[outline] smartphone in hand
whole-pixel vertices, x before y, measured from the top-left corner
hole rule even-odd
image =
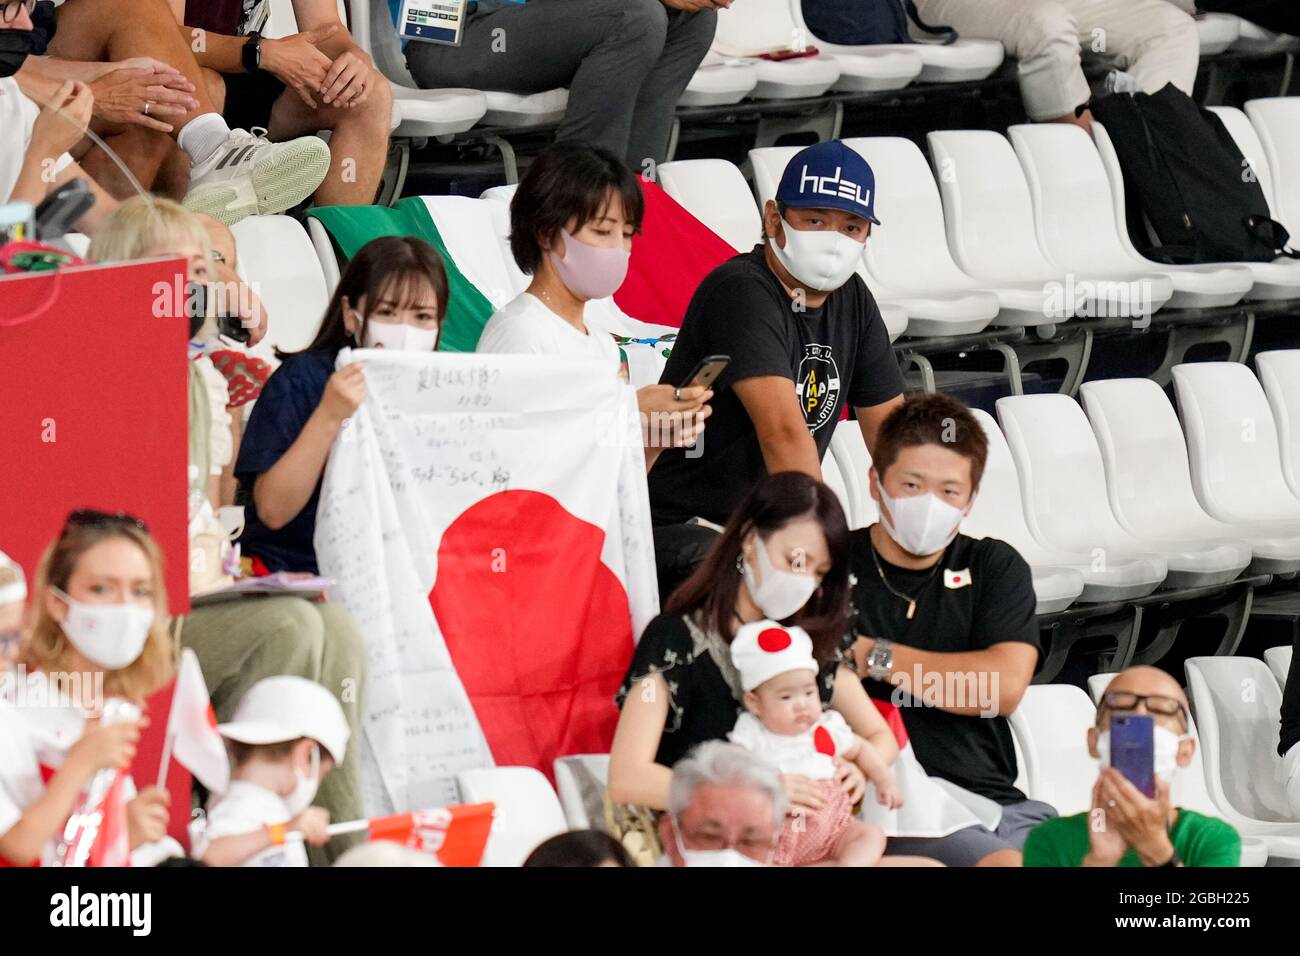
[[[1118,770],[1142,793],[1149,798],[1155,797],[1154,760],[1154,722],[1152,716],[1132,714],[1117,714],[1112,716],[1110,724],[1110,765]]]
[[[699,387],[709,388],[730,362],[730,356],[724,355],[711,355],[703,357],[685,380],[679,383],[678,388]]]

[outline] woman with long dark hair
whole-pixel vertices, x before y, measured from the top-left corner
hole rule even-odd
[[[667,807],[672,765],[698,743],[725,738],[740,714],[743,692],[730,656],[730,643],[739,626],[765,618],[798,625],[811,636],[820,670],[817,681],[823,704],[839,711],[855,733],[869,741],[888,763],[899,753],[894,737],[857,678],[842,662],[842,651],[851,628],[847,522],[833,491],[803,473],[787,472],[765,477],[743,500],[704,562],[669,598],[665,611],[645,628],[618,698],[622,710],[611,752],[608,791],[612,802],[663,810]],[[821,798],[807,776],[782,776],[793,808],[820,809]],[[853,804],[861,797],[866,782],[857,766],[841,764],[837,776]]]
[[[317,571],[313,537],[321,481],[331,446],[345,422],[366,398],[363,364],[354,363],[335,371],[337,352],[346,347],[431,351],[437,347],[441,324],[447,308],[448,284],[442,260],[433,248],[415,237],[384,237],[368,243],[351,259],[329,304],[316,337],[304,351],[279,355],[283,363],[268,381],[250,417],[235,470],[246,511],[241,545],[244,555],[258,559],[268,571]]]

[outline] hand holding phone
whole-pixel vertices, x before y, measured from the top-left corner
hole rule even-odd
[[[678,389],[693,387],[709,388],[730,362],[730,356],[724,355],[711,355],[703,357],[689,375],[678,385]]]
[[[1121,773],[1142,793],[1149,798],[1155,797],[1154,752],[1154,722],[1152,716],[1135,714],[1113,714],[1110,723],[1110,765]]]

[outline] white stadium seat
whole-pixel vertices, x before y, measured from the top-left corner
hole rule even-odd
[[[1203,753],[1203,746],[1198,734],[1195,720],[1188,714],[1188,733],[1197,744],[1189,765],[1176,773],[1171,784],[1171,801],[1175,806],[1188,809],[1206,816],[1224,818],[1224,813],[1212,798],[1207,786],[1206,765]],[[1241,865],[1250,867],[1265,866],[1268,854],[1267,845],[1258,838],[1241,835],[1242,848]],[[1093,674],[1088,678],[1089,692],[1095,705],[1099,706],[1103,694],[1116,675],[1112,673]]]
[[[1093,553],[1047,548],[1035,538],[1026,521],[1019,476],[1004,435],[992,417],[982,410],[971,409],[988,437],[989,453],[979,492],[969,514],[962,524],[962,531],[974,537],[994,537],[1010,543],[1034,569],[1066,568],[1080,575],[1083,586],[1077,600],[1088,603],[1130,600],[1152,593],[1166,577],[1167,567],[1164,560],[1155,556],[1122,558],[1111,554],[1105,562],[1098,561]],[[1045,596],[1040,592],[1040,604]]]
[[[856,507],[846,482],[844,472],[839,464],[833,447],[828,447],[827,451],[822,460],[822,482],[834,492],[843,510],[850,529],[858,526],[855,522]]]
[[[753,63],[739,59],[728,59],[710,51],[695,72],[678,102],[683,107],[702,107],[735,104],[752,93],[758,81],[757,69]]]
[[[1264,148],[1254,127],[1245,113],[1235,107],[1210,107],[1211,111],[1221,120],[1249,165],[1263,192],[1272,217],[1278,219],[1278,209],[1273,190],[1273,176]],[[1276,300],[1300,297],[1300,261],[1280,258],[1272,262],[1251,262],[1245,264],[1252,274],[1255,284],[1246,296],[1247,300]]]
[[[1166,272],[1174,281],[1175,294],[1169,304],[1209,308],[1235,304],[1251,291],[1254,284],[1252,273],[1245,264],[1229,263],[1208,265],[1158,263],[1143,257],[1134,245],[1126,225],[1127,219],[1124,181],[1118,155],[1107,131],[1101,123],[1093,120],[1094,142],[1108,179],[1118,235],[1122,247],[1144,269],[1154,269]]]
[[[1247,20],[1239,18],[1239,31],[1237,39],[1229,47],[1234,51],[1255,55],[1267,55],[1296,50],[1300,45],[1300,40],[1293,36],[1272,31]]]
[[[808,29],[803,17],[801,0],[788,0],[794,25],[807,37],[807,42],[840,60],[846,73],[854,69],[851,62],[864,57],[876,61],[885,56],[904,56],[917,59],[917,70],[907,78],[932,83],[963,82],[984,79],[1001,65],[1005,52],[1001,44],[995,40],[959,38],[954,43],[920,42],[905,44],[841,45],[815,35]],[[840,84],[837,89],[892,89],[898,87],[890,86],[861,87]]]
[[[1070,271],[1104,275],[1123,272],[1142,280],[1139,285],[1152,312],[1167,302],[1172,307],[1202,307],[1222,303],[1225,296],[1239,299],[1244,280],[1235,266],[1204,266],[1172,267],[1142,259],[1121,241],[1120,231],[1127,227],[1116,219],[1113,195],[1103,163],[1091,138],[1081,129],[1070,124],[1013,125],[1007,132],[1023,166],[1034,202],[1036,226],[1040,244],[1052,258]]]
[[[1169,566],[1165,585],[1175,588],[1219,584],[1236,578],[1251,560],[1249,546],[1230,539],[1175,539],[1172,528],[1159,538],[1132,535],[1117,522],[1108,503],[1104,470],[1097,441],[1078,403],[1063,394],[1009,396],[997,400],[998,416],[1017,466],[1029,528],[1040,541],[1051,547],[1097,554],[1103,562],[1114,556],[1157,555]]]
[[[886,186],[882,192],[878,184],[875,208],[883,226],[873,228],[872,237],[868,239],[859,273],[879,300],[898,304],[907,310],[909,336],[928,336],[967,334],[983,330],[998,313],[998,300],[992,293],[979,291],[941,292],[925,292],[912,295],[901,295],[891,289],[871,265],[873,244],[888,228],[907,229],[908,223],[895,219],[892,226],[887,218],[892,186]],[[797,147],[772,147],[751,150],[749,154],[754,169],[755,183],[760,202],[774,198],[782,174],[788,161],[800,151]]]
[[[423,138],[455,134],[469,129],[482,119],[487,109],[487,100],[482,92],[468,89],[421,90],[409,75],[386,0],[349,0],[351,11],[348,21],[350,31],[357,44],[370,53],[376,67],[390,82],[395,106],[400,111],[401,121],[394,133],[398,137]]]
[[[1300,528],[1289,533],[1272,526],[1245,526],[1221,522],[1207,515],[1193,492],[1185,441],[1174,410],[1162,388],[1150,379],[1113,379],[1085,383],[1081,388],[1081,399],[1101,451],[1111,509],[1121,525],[1137,538],[1175,537],[1180,539],[1211,538],[1239,539],[1249,546],[1253,556],[1249,568],[1252,573],[1286,573],[1300,570]]]
[[[758,99],[781,99],[817,97],[828,91],[840,77],[841,67],[836,59],[824,54],[779,61],[761,60],[757,54],[801,46],[801,38],[790,17],[787,0],[738,0],[731,7],[718,10],[713,52],[724,58],[740,58],[754,66],[757,79],[753,94]]]
[[[608,776],[609,754],[584,754],[561,757],[554,762],[554,772],[558,796],[570,829],[605,829],[604,816],[604,795]]]
[[[566,818],[557,796],[545,776],[532,767],[512,766],[476,768],[461,771],[455,776],[462,803],[495,803],[494,817],[481,866],[518,867],[541,842],[568,829]]]
[[[274,349],[293,351],[307,348],[319,329],[330,295],[317,253],[303,228],[289,216],[249,216],[231,227],[237,246],[241,274],[250,282],[266,309],[268,317],[267,335],[249,353],[275,364]]]
[[[568,90],[557,89],[531,94],[517,94],[500,91],[455,90],[420,90],[410,74],[385,0],[350,0],[352,8],[352,32],[359,45],[370,52],[377,67],[392,83],[395,100],[401,105],[403,120],[396,133],[401,136],[430,137],[460,132],[480,122],[492,126],[527,127],[557,122],[562,118],[567,104]],[[476,115],[466,123],[466,119],[476,111]]]
[[[927,160],[913,141],[896,137],[851,138],[844,142],[868,160],[879,181],[889,184],[884,191],[877,190],[876,209],[882,224],[878,232],[874,231],[865,258],[868,271],[882,283],[882,294],[898,299],[934,292],[957,293],[992,293],[997,299],[998,311],[991,324],[999,326],[1033,326],[1063,322],[1075,315],[1077,303],[1071,302],[1058,310],[1048,309],[1049,294],[1040,280],[992,283],[969,276],[954,262],[947,246],[942,202]]]
[[[1245,111],[1258,135],[1272,179],[1272,195],[1270,203],[1274,218],[1289,229],[1300,228],[1300,180],[1300,158],[1295,151],[1300,148],[1300,97],[1274,97],[1250,100],[1245,103]]]
[[[1283,474],[1292,492],[1300,498],[1300,350],[1281,350],[1257,353],[1256,364],[1260,380],[1275,420]]]
[[[1180,418],[1187,441],[1193,487],[1202,506],[1211,516],[1231,524],[1290,523],[1290,532],[1300,520],[1300,499],[1290,490],[1282,473],[1275,422],[1262,386],[1245,365],[1229,362],[1207,362],[1175,365],[1172,371]]]
[[[740,171],[734,164],[722,159],[696,159],[667,162],[658,167],[658,182],[666,193],[696,218],[739,252],[750,251],[763,237],[762,219],[749,186]]]
[[[699,159],[668,162],[659,167],[659,183],[668,195],[739,252],[749,251],[762,239],[762,218],[749,187],[739,169],[733,163],[717,159]],[[908,330],[908,313],[901,304],[877,299],[891,343]]]
[[[1026,758],[1035,770],[1030,776],[1031,791],[1026,796],[1051,804],[1062,816],[1083,812],[1090,808],[1092,788],[1096,781],[1098,764],[1087,751],[1087,731],[1095,723],[1095,707],[1086,693],[1076,686],[1067,684],[1038,684],[1027,687],[1011,723]]]
[[[870,494],[869,473],[871,459],[856,421],[846,420],[839,423],[830,444],[841,474],[836,477],[844,490],[840,497],[848,502],[846,509],[851,529],[866,527],[879,520],[878,506]],[[1078,570],[1064,566],[1034,565],[1031,561],[1031,570],[1036,598],[1036,613],[1047,614],[1063,610],[1080,597],[1084,589],[1083,577]],[[969,521],[963,525],[962,531],[975,537],[1003,537],[999,535],[976,534],[967,527]]]
[[[308,235],[320,264],[325,283],[327,295],[332,295],[341,277],[339,261],[329,234],[321,222],[309,216],[306,222]]]
[[[804,22],[800,0],[788,0],[792,25],[805,44],[813,45],[839,62],[842,74],[833,89],[841,91],[877,91],[900,89],[923,74],[926,62],[919,45],[842,46],[827,42],[813,35]],[[971,55],[968,50],[952,50],[947,58],[951,65]],[[987,57],[991,51],[979,50]]]
[[[1215,55],[1225,51],[1239,38],[1242,21],[1237,16],[1217,13],[1200,13],[1196,17],[1201,56]]]
[[[1264,660],[1270,671],[1276,679],[1279,687],[1285,690],[1287,679],[1292,661],[1293,649],[1292,645],[1278,645],[1264,650],[1263,654]]]
[[[1281,781],[1281,759],[1277,754],[1280,726],[1281,690],[1265,664],[1258,659],[1243,657],[1191,657],[1185,663],[1188,690],[1204,751],[1206,780],[1213,803],[1242,836],[1262,838],[1271,857],[1300,860],[1300,823],[1293,819]]]

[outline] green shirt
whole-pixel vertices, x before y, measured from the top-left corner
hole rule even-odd
[[[1181,808],[1171,833],[1171,841],[1179,859],[1187,867],[1235,867],[1240,865],[1241,840],[1235,829],[1224,821]],[[1031,831],[1024,845],[1023,862],[1024,867],[1080,867],[1090,848],[1089,833],[1089,814],[1085,812],[1070,816],[1054,818],[1041,823]],[[1123,867],[1138,867],[1142,865],[1135,851],[1130,847],[1117,865]]]

